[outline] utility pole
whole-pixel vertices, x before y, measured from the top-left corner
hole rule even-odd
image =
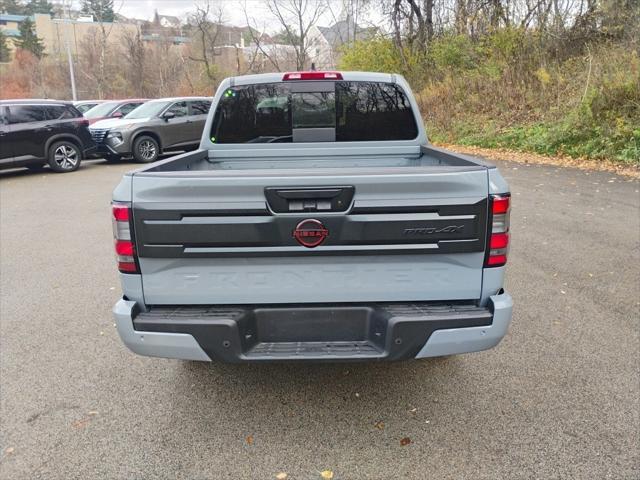
[[[69,39],[69,32],[66,32],[65,39],[69,69],[71,87],[72,91],[72,100],[77,102],[77,93],[76,88],[74,67]],[[68,28],[72,28],[72,25],[70,15],[70,4],[67,4],[67,22]]]
[[[67,39],[66,44],[67,53],[69,68],[70,78],[71,82],[72,96],[72,101],[77,101],[77,94],[75,80],[75,76],[74,69],[69,41]]]

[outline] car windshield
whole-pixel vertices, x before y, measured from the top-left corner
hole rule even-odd
[[[88,118],[95,118],[108,116],[121,102],[106,102],[95,106],[84,113],[84,116]]]
[[[168,106],[170,102],[162,101],[153,102],[148,102],[140,106],[132,111],[127,115],[123,118],[130,119],[140,119],[154,117],[158,115],[161,112]]]

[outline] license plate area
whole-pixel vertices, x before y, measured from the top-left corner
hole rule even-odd
[[[256,341],[261,342],[312,342],[361,341],[369,338],[376,333],[376,324],[380,333],[384,335],[382,321],[374,319],[374,309],[362,307],[346,307],[344,308],[280,308],[258,309],[253,311],[256,335]]]

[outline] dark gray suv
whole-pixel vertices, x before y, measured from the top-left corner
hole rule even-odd
[[[155,161],[161,153],[168,151],[188,151],[198,147],[212,99],[204,97],[181,97],[179,98],[168,98],[149,101],[134,110],[123,118],[103,120],[91,125],[90,129],[92,136],[98,147],[97,155],[103,156],[109,161],[117,161],[124,157],[133,157],[137,162],[146,163]]]
[[[39,171],[46,163],[54,171],[60,173],[71,172],[78,169],[82,160],[93,153],[95,146],[88,129],[88,122],[71,103],[62,101],[34,99],[30,100],[12,100],[0,101],[0,169],[22,167]]]

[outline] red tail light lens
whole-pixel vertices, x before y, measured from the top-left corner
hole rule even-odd
[[[509,233],[492,233],[490,241],[490,250],[507,248],[509,241]]]
[[[139,273],[135,244],[132,237],[132,218],[130,205],[125,204],[112,204],[112,214],[113,230],[115,241],[115,249],[118,266],[119,271],[123,273]]]
[[[491,213],[491,229],[489,238],[488,255],[485,264],[486,267],[496,267],[506,265],[510,238],[509,234],[510,212],[510,194],[502,194],[500,195],[493,195],[490,197]]]
[[[135,263],[133,262],[118,262],[118,268],[120,272],[125,273],[138,273],[137,267]]]
[[[283,81],[300,80],[342,80],[343,78],[341,72],[332,72],[311,71],[307,72],[295,72],[285,73],[283,77]]]
[[[112,207],[113,215],[116,221],[129,222],[129,210],[130,210],[129,206],[123,205],[114,204]]]
[[[502,266],[506,264],[507,260],[507,256],[505,255],[492,255],[488,258],[487,262],[487,266],[489,267],[493,267]]]
[[[510,207],[510,196],[506,195],[494,195],[492,201],[492,210],[493,214],[504,214],[508,212]]]
[[[130,241],[116,240],[115,244],[116,254],[119,256],[133,256],[135,253],[134,247],[132,242]]]

